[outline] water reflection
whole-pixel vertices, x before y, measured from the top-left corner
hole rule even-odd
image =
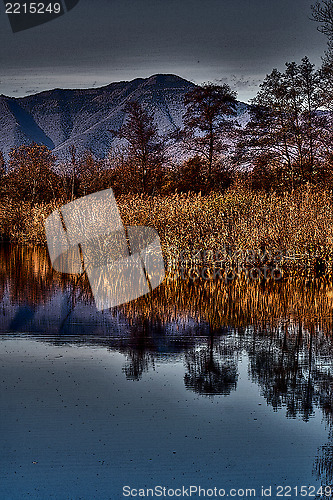
[[[220,341],[215,341],[215,337],[212,331],[205,346],[196,346],[187,352],[185,356],[186,373],[184,379],[185,386],[186,388],[203,395],[229,395],[231,391],[236,390],[238,374],[237,365],[237,359],[239,352],[236,346],[231,346],[229,340],[228,344]]]
[[[284,406],[287,410],[287,416],[294,417],[300,414],[306,422],[314,411],[314,404],[318,403],[318,394],[315,390],[316,376],[313,355],[313,332],[303,332],[300,323],[297,328],[292,329],[285,326],[277,330],[270,336],[263,336],[259,334],[259,342],[256,342],[255,347],[249,351],[250,359],[250,368],[252,377],[260,386],[267,401],[276,409]]]
[[[127,380],[139,380],[158,363],[181,359],[185,369],[183,382],[186,390],[205,396],[229,396],[237,390],[240,359],[245,355],[249,359],[248,376],[259,388],[267,403],[276,411],[283,411],[287,418],[299,418],[308,423],[319,408],[329,431],[328,441],[319,451],[314,463],[314,474],[325,485],[333,483],[333,375],[332,356],[333,286],[324,279],[311,281],[299,279],[262,283],[258,282],[184,281],[174,273],[170,273],[164,283],[150,295],[109,311],[97,312],[87,279],[58,273],[51,268],[46,249],[5,245],[0,248],[0,284],[1,304],[0,331],[7,334],[11,332],[37,335],[41,340],[60,345],[72,344],[99,345],[124,354],[126,360],[121,369]]]

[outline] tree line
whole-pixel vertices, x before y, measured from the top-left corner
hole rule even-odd
[[[312,5],[312,19],[319,24],[318,29],[327,36],[328,46],[321,68],[317,69],[306,56],[300,63],[288,62],[283,72],[275,69],[264,79],[256,96],[250,103],[248,122],[244,127],[237,123],[237,95],[227,84],[219,85],[207,83],[190,90],[185,96],[186,111],[183,117],[184,127],[164,137],[160,137],[152,114],[137,101],[130,102],[126,108],[126,119],[119,130],[109,130],[110,136],[122,139],[126,147],[117,154],[112,154],[104,159],[95,158],[90,150],[78,155],[74,144],[69,150],[67,161],[58,161],[55,155],[44,145],[34,143],[11,149],[7,163],[0,152],[0,196],[27,200],[36,203],[58,198],[70,200],[111,186],[117,194],[140,193],[150,195],[189,191],[206,193],[213,190],[222,191],[236,181],[240,181],[255,189],[281,191],[292,190],[306,183],[323,184],[327,187],[333,187],[333,137],[332,133],[333,93],[333,0],[325,0]],[[180,157],[187,158],[178,162],[167,153],[171,146],[181,152]]]

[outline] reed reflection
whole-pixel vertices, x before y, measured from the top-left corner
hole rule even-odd
[[[54,271],[50,263],[47,249],[41,246],[36,247],[17,245],[3,243],[0,247],[0,296],[3,301],[6,291],[8,295],[11,304],[28,305],[34,308],[41,304],[45,304],[57,290],[69,290],[75,293],[77,285],[79,281],[84,282],[84,297],[91,296],[86,286],[86,281],[81,277],[70,276]]]

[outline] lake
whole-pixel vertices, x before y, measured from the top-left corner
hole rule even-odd
[[[0,294],[1,438],[0,499],[116,499],[140,497],[181,498],[267,498],[330,498],[333,481],[333,365],[332,361],[333,285],[328,279],[293,278],[274,281],[201,279],[191,280],[170,269],[163,284],[149,295],[120,307],[101,312],[97,311],[86,278],[61,275],[51,269],[46,249],[4,245],[0,248]]]

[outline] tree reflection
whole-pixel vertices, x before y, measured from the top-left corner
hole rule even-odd
[[[125,364],[123,370],[128,380],[138,380],[142,377],[143,373],[148,372],[149,367],[154,367],[154,356],[153,352],[156,351],[152,335],[152,331],[156,328],[157,332],[161,327],[161,325],[157,323],[154,329],[154,323],[152,323],[146,318],[142,318],[141,321],[134,317],[133,321],[129,326],[131,335],[130,339],[123,351],[126,355],[127,359]]]
[[[236,390],[238,377],[237,362],[235,359],[236,350],[230,354],[230,351],[227,346],[220,343],[213,344],[215,339],[212,329],[211,334],[208,340],[207,346],[196,348],[185,354],[185,364],[187,371],[184,377],[185,387],[197,393],[205,395],[229,395],[231,391]]]
[[[329,430],[329,436],[328,443],[324,445],[318,450],[318,454],[315,460],[314,467],[314,474],[324,487],[327,485],[332,485],[332,493],[333,491],[333,377],[327,370],[323,371],[315,371],[314,377],[320,389],[320,404],[326,424]],[[327,496],[323,496],[323,498],[327,498]]]
[[[27,306],[33,311],[40,305],[46,303],[58,291],[70,290],[76,292],[78,280],[83,281],[81,277],[59,273],[53,269],[49,260],[47,248],[41,247],[34,247],[8,244],[2,243],[0,246],[0,289],[1,299],[4,299],[6,293],[8,293],[8,297],[11,304]],[[87,280],[80,284],[82,296],[86,297],[91,296],[90,289],[87,285]]]
[[[154,367],[154,357],[149,353],[144,350],[133,350],[131,349],[127,351],[127,360],[123,368],[123,372],[124,372],[128,380],[138,380],[142,377],[143,373],[148,372],[149,367]]]
[[[321,483],[324,487],[328,485],[333,485],[333,433],[332,428],[329,434],[329,442],[325,445],[320,448],[319,453],[315,460],[314,467],[314,472],[317,479],[321,481]],[[328,498],[328,496],[321,495],[323,496],[320,498]],[[330,495],[329,498],[333,498]],[[332,493],[333,491],[333,486],[332,487]]]
[[[267,402],[276,410],[282,407],[286,408],[287,417],[295,418],[298,414],[302,416],[303,420],[307,421],[314,411],[314,404],[318,404],[318,394],[315,390],[312,375],[312,364],[313,332],[305,334],[300,323],[296,329],[283,327],[270,334],[259,333],[258,337],[249,350],[250,370],[253,381],[258,383]]]

